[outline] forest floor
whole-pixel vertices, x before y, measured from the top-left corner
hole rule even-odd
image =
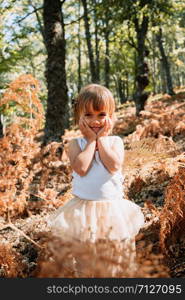
[[[136,239],[136,245],[138,256],[143,263],[144,260],[147,270],[134,277],[185,277],[185,256],[184,251],[185,243],[183,231],[174,241],[174,235],[171,230],[172,252],[169,244],[164,237],[164,233],[161,229],[164,224],[163,211],[167,196],[167,189],[179,171],[179,167],[184,165],[185,139],[185,90],[180,89],[174,97],[166,95],[158,95],[149,99],[145,109],[139,118],[135,116],[135,108],[131,101],[118,107],[117,114],[117,121],[113,133],[123,138],[125,146],[125,163],[123,167],[123,172],[125,176],[125,197],[141,206],[145,219],[145,227],[141,230]],[[20,216],[2,215],[0,219],[0,277],[39,277],[40,265],[43,259],[43,247],[47,247],[47,240],[50,232],[46,222],[47,217],[58,207],[72,198],[71,189],[71,171],[66,153],[69,139],[81,135],[77,127],[73,127],[66,131],[64,137],[65,150],[61,157],[56,158],[45,187],[40,189],[41,172],[37,172],[30,188],[30,196],[27,207]],[[49,278],[49,270],[44,272]],[[169,237],[170,231],[166,233]]]

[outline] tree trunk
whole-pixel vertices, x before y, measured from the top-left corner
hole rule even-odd
[[[126,93],[125,91],[126,96],[125,96],[127,100],[129,96],[129,75],[127,71],[126,70],[125,76],[126,74],[126,83],[125,81],[126,89]]]
[[[134,99],[136,107],[136,115],[138,116],[140,112],[140,111],[144,110],[145,103],[148,97],[148,93],[144,92],[145,87],[147,86],[149,82],[148,75],[148,66],[144,58],[148,56],[148,50],[146,50],[145,44],[146,34],[147,36],[148,24],[149,20],[147,16],[144,16],[141,25],[139,25],[139,20],[138,22],[137,16],[134,21],[137,39],[137,65],[136,86],[136,90],[134,94]]]
[[[43,13],[44,25],[44,30],[45,44],[47,51],[48,56],[47,58],[45,76],[46,76],[48,92],[47,106],[44,143],[55,140],[56,141],[61,141],[61,137],[64,133],[65,128],[67,128],[69,123],[68,112],[68,105],[67,86],[66,82],[65,59],[65,42],[64,27],[62,9],[62,4],[60,0],[44,0],[44,9]]]
[[[0,138],[4,137],[3,136],[3,126],[1,120],[1,114],[0,117]]]
[[[109,28],[109,21],[106,17],[105,24],[105,85],[108,89],[109,88],[110,76],[110,59],[109,54],[110,56],[109,51],[109,33],[110,35]]]
[[[181,87],[180,75],[179,74],[179,68],[180,67],[176,66],[175,75],[176,82],[175,86],[180,87]]]
[[[161,79],[160,84],[161,85],[160,92],[164,93],[163,94],[167,93],[167,85],[165,73],[164,66],[162,62],[162,59],[160,59],[160,75]]]
[[[153,92],[155,95],[157,90],[156,75],[156,70],[157,68],[156,63],[157,65],[156,56],[156,51],[155,53],[156,45],[156,41],[155,36],[156,35],[152,34],[152,41],[151,39],[152,45],[152,54],[151,65],[152,71],[151,69],[152,84],[153,88]]]
[[[122,79],[118,77],[118,91],[121,105],[122,104],[126,102],[125,91],[125,84],[123,80]]]
[[[172,80],[170,69],[170,65],[168,61],[168,59],[165,53],[165,51],[163,45],[162,34],[162,30],[160,27],[158,34],[156,35],[156,39],[158,43],[159,48],[162,60],[163,67],[165,71],[167,87],[167,93],[170,95],[174,95]]]
[[[85,0],[81,0],[82,2],[83,7],[84,11],[84,15],[85,31],[87,44],[90,67],[91,78],[92,82],[97,82],[96,71],[95,65],[94,56],[93,50],[91,42],[91,37],[89,21],[88,14],[87,5],[87,1]]]
[[[99,26],[98,28],[97,14],[96,7],[97,4],[95,0],[94,18],[95,28],[95,45],[96,61],[96,78],[98,83],[100,80],[100,62],[99,58],[100,60],[99,49],[99,43],[98,30]]]
[[[81,26],[80,11],[80,1],[79,4],[79,14],[78,12],[79,16],[78,29],[78,93],[80,90],[82,85],[81,70],[81,39],[80,34],[81,30]]]

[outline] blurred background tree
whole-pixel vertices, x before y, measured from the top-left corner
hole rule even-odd
[[[146,100],[150,94],[161,93],[173,94],[177,88],[185,86],[185,37],[184,33],[185,23],[185,4],[183,0],[149,0],[140,0],[136,1],[126,0],[79,0],[57,1],[63,18],[61,25],[55,28],[57,33],[62,27],[63,35],[63,43],[65,49],[62,59],[57,51],[49,59],[46,34],[50,34],[44,22],[43,8],[46,1],[40,0],[22,0],[18,1],[12,0],[8,1],[4,0],[0,4],[1,19],[0,50],[0,91],[1,95],[10,82],[21,74],[30,73],[39,80],[41,87],[40,98],[44,106],[46,114],[45,132],[48,136],[53,136],[57,140],[68,126],[68,121],[72,112],[72,101],[82,86],[93,81],[105,85],[111,89],[118,105],[132,101],[136,107],[137,116],[144,107]],[[64,93],[58,99],[55,107],[54,97],[50,89],[57,90],[55,84],[59,86],[60,81],[55,78],[61,78],[60,72],[66,76],[61,84]],[[48,14],[48,22],[53,23],[53,16]],[[60,107],[62,102],[63,108],[59,111],[56,107]],[[49,114],[52,121],[48,123]],[[61,67],[55,68],[59,63]],[[56,62],[52,66],[52,60]],[[49,65],[54,67],[50,69]],[[61,118],[61,122],[57,121]]]

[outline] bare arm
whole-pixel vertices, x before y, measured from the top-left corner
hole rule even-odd
[[[120,169],[123,163],[124,155],[124,149],[122,140],[116,138],[114,143],[112,147],[110,147],[109,142],[107,136],[98,138],[98,147],[100,158],[104,165],[108,170],[111,173],[113,173]]]
[[[90,167],[94,156],[96,143],[96,140],[92,141],[88,141],[86,146],[84,150],[82,152],[78,144],[76,139],[74,139],[70,142],[69,146],[69,150],[68,154],[72,169],[78,174],[81,176],[84,176],[88,171]]]

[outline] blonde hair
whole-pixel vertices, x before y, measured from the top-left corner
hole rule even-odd
[[[74,104],[74,112],[75,124],[79,124],[80,115],[86,110],[90,107],[97,111],[104,110],[109,113],[110,117],[114,117],[115,107],[115,102],[112,94],[109,89],[101,85],[97,84],[89,84],[81,89],[79,94]]]

